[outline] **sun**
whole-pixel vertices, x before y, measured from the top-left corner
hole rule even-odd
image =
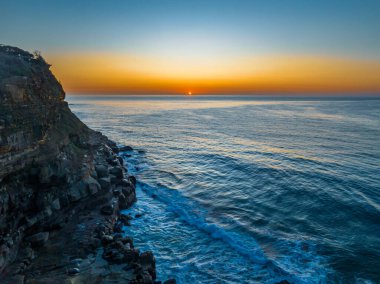
[[[187,95],[191,96],[189,95],[192,95],[192,93],[193,92],[189,91],[188,90]]]

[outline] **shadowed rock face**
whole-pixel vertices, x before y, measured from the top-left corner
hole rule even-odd
[[[49,224],[48,219],[53,215],[54,211],[64,206],[69,195],[63,188],[69,188],[79,180],[90,177],[91,167],[91,149],[108,140],[102,135],[87,128],[70,110],[64,100],[65,94],[61,85],[49,70],[50,66],[37,54],[33,55],[18,48],[0,45],[0,52],[0,271],[10,262],[14,260],[17,254],[18,246],[24,235],[36,232],[41,224]]]

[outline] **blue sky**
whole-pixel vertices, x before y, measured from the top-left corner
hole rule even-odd
[[[217,51],[246,54],[278,53],[326,54],[363,58],[380,58],[380,1],[367,0],[359,1],[348,0],[334,1],[229,1],[225,0],[211,1],[148,0],[122,1],[59,1],[31,0],[4,1],[0,2],[1,15],[0,20],[0,38],[3,43],[11,44],[30,49],[38,49],[45,52],[89,50],[94,51],[128,51],[140,53],[172,52],[171,49],[185,45],[194,46],[196,41],[199,49],[207,50],[208,45]]]

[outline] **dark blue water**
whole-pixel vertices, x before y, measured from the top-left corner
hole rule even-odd
[[[277,99],[258,99],[242,97],[205,98],[159,97],[70,97],[68,99],[75,114],[91,127],[102,132],[120,144],[130,145],[136,149],[125,156],[129,171],[138,177],[138,201],[128,212],[144,214],[141,218],[132,221],[132,227],[125,228],[142,250],[153,250],[157,260],[159,278],[175,277],[180,283],[272,283],[284,279],[297,283],[380,283],[380,100],[305,100],[301,98],[281,101]]]

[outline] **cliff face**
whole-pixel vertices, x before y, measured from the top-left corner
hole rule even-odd
[[[42,164],[53,159],[62,152],[68,152],[65,148],[70,147],[75,156],[75,148],[81,148],[88,139],[90,130],[78,119],[73,115],[64,101],[65,95],[62,87],[50,71],[49,66],[39,55],[33,55],[17,48],[6,46],[0,46],[0,166],[0,181],[10,174],[26,166],[34,164]],[[65,174],[59,173],[60,178]]]
[[[98,145],[106,139],[99,134],[92,131],[73,115],[64,101],[65,95],[62,87],[50,71],[49,66],[40,55],[33,55],[18,48],[6,46],[0,46],[0,271],[16,258],[19,245],[25,234],[37,232],[41,224],[48,225],[54,210],[52,207],[60,208],[64,197],[70,198],[67,189],[78,180],[89,175],[89,171],[78,174],[78,170],[82,171],[85,155],[90,153],[91,141],[95,141]]]
[[[14,47],[0,45],[0,277],[2,283],[63,283],[75,276],[78,283],[103,283],[109,276],[100,273],[113,263],[134,263],[137,270],[130,272],[126,277],[125,272],[119,272],[124,280],[150,283],[155,277],[154,258],[151,253],[140,254],[133,246],[133,241],[120,235],[113,237],[115,229],[121,233],[122,223],[128,224],[130,216],[120,216],[119,209],[128,208],[135,200],[135,178],[127,176],[122,159],[116,155],[117,149],[116,144],[101,134],[90,129],[73,114],[64,100],[65,94],[61,85],[49,70],[49,66],[40,55],[29,53]],[[94,271],[80,272],[77,264],[72,264],[72,259],[80,259],[84,264],[103,259],[106,263],[97,264],[100,268]],[[53,278],[57,282],[43,282]]]

